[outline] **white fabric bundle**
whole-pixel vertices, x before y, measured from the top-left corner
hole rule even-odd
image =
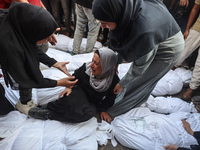
[[[28,118],[23,114],[17,111],[13,111],[5,116],[0,118],[0,126],[2,127],[0,130],[0,137],[6,138],[0,142],[0,150],[17,150],[21,149],[34,150],[88,150],[94,150],[98,148],[97,141],[95,135],[96,129],[98,125],[97,121],[94,117],[87,121],[82,123],[76,124],[69,124],[56,121],[49,120],[45,121],[31,118]]]
[[[167,114],[168,113],[172,113],[180,111],[191,112],[197,112],[196,108],[195,108],[193,103],[191,102],[190,104],[184,101],[179,98],[175,97],[165,97],[159,96],[161,97],[156,97],[150,96],[147,101],[146,104],[148,108],[152,111],[159,113]]]
[[[188,85],[191,80],[192,75],[192,71],[190,70],[188,70],[182,67],[178,68],[177,68],[174,70],[181,78],[184,86],[188,86]]]
[[[121,63],[123,64],[119,64],[118,69],[119,74],[118,75],[118,76],[121,80],[128,71],[130,67],[130,65],[133,63]]]
[[[80,46],[80,53],[85,53],[86,51],[87,38],[83,38]],[[97,40],[94,46],[93,51],[94,51],[102,47],[102,44],[99,42]],[[74,39],[73,39],[69,42],[68,49],[69,51],[73,51],[73,45]]]
[[[53,45],[49,44],[49,47],[52,48],[62,51],[66,52],[69,51],[69,44],[71,41],[73,39],[65,35],[61,34],[58,34],[56,35],[55,36],[57,40],[57,41],[56,45]]]
[[[61,34],[57,34],[59,35],[55,35],[57,40],[57,42],[55,46],[51,45],[48,46],[51,48],[52,48],[66,52],[71,51],[73,51],[73,43],[74,39],[68,37],[68,36]],[[82,41],[81,45],[80,46],[80,52],[83,53],[86,51],[87,38],[83,38]],[[94,46],[94,49],[92,50],[94,50],[98,49],[102,47],[102,44],[99,42],[97,40]]]
[[[188,147],[192,144],[197,144],[196,139],[192,136],[187,134],[182,126],[181,119],[187,119],[191,126],[194,131],[198,131],[200,123],[200,113],[191,114],[187,112],[178,112],[168,115],[159,114],[151,112],[148,108],[144,107],[140,107],[131,110],[128,112],[115,118],[111,124],[113,128],[113,132],[116,139],[123,145],[129,148],[133,149],[148,150],[146,149],[157,150],[162,150],[164,146],[171,144]]]
[[[61,62],[70,62],[71,61],[71,57],[72,57],[69,53],[63,52],[62,51],[50,48],[49,48],[47,52],[46,53],[49,57],[54,58],[56,61]],[[42,70],[50,68],[42,63],[40,63],[40,69]]]
[[[179,93],[182,89],[183,85],[183,81],[182,80],[178,74],[172,70],[171,70],[160,79],[155,87],[152,92],[152,95],[156,96],[173,95]]]
[[[91,62],[94,54],[93,52],[91,53],[87,53],[83,54],[73,55],[69,64],[70,65],[67,65],[68,72],[69,71],[73,71],[77,69],[82,66],[85,62]]]

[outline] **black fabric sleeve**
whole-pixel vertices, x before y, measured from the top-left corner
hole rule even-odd
[[[180,147],[179,146],[177,150],[189,150],[191,149]]]
[[[57,81],[55,80],[50,79],[46,78],[43,78],[43,81],[35,88],[47,88],[56,87],[57,85]]]
[[[57,61],[53,58],[51,58],[41,50],[37,47],[37,51],[38,57],[40,62],[48,66],[49,67],[50,67],[56,63]]]
[[[200,144],[200,131],[195,131],[194,134],[195,139],[197,140],[198,144]],[[192,145],[190,146],[192,150],[199,150],[200,148],[200,146],[198,145]],[[180,147],[176,150],[191,150],[189,149]]]
[[[76,77],[75,78],[74,80],[78,79],[81,80],[83,76],[84,72],[85,73],[86,68],[85,64],[86,66],[85,62],[82,66],[75,70],[73,74],[71,75]]]
[[[195,137],[199,145],[200,145],[200,131],[195,131],[194,133],[194,137]]]
[[[106,94],[105,100],[104,98],[99,107],[100,112],[101,111],[105,111],[112,106],[113,106],[115,98],[116,98],[116,93],[115,95],[111,89],[107,95]]]

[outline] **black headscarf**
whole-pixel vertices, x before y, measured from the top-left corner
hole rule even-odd
[[[3,21],[0,27],[0,62],[4,75],[5,80],[7,84],[12,84],[8,74],[22,87],[25,88],[40,87],[42,83],[48,82],[52,82],[48,79],[44,79],[39,69],[39,61],[36,48],[36,42],[45,38],[51,35],[55,31],[58,26],[53,18],[49,12],[40,7],[25,3],[13,2],[10,7],[8,14]],[[56,81],[53,83],[55,87]]]
[[[95,18],[102,21],[111,22],[115,22],[117,25],[115,30],[110,31],[110,35],[109,39],[111,48],[121,54],[124,59],[129,62],[133,61],[137,59],[146,54],[153,49],[156,45],[165,40],[169,37],[179,32],[180,29],[176,22],[168,11],[164,4],[158,0],[93,0],[92,12]]]

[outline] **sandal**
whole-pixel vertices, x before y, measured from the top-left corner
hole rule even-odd
[[[194,92],[195,91],[190,88],[188,88],[186,92],[182,95],[181,99],[187,102],[190,101],[194,93]]]
[[[195,107],[200,114],[200,105],[195,105]]]
[[[194,104],[196,105],[200,105],[200,96],[193,96],[195,97],[191,97],[193,98],[191,99]]]

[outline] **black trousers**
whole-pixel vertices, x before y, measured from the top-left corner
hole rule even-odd
[[[48,103],[47,107],[50,111],[49,119],[51,120],[55,120],[65,122],[76,123],[83,122],[88,120],[94,116],[96,116],[96,106],[88,100],[88,98],[86,94],[82,89],[81,87],[77,86],[75,87],[73,87],[72,92],[69,96],[64,95],[64,96],[60,98],[60,99],[53,102]]]
[[[26,89],[19,87],[19,90],[20,100],[22,104],[28,104],[26,103],[32,99],[32,89],[30,88],[31,89]]]

